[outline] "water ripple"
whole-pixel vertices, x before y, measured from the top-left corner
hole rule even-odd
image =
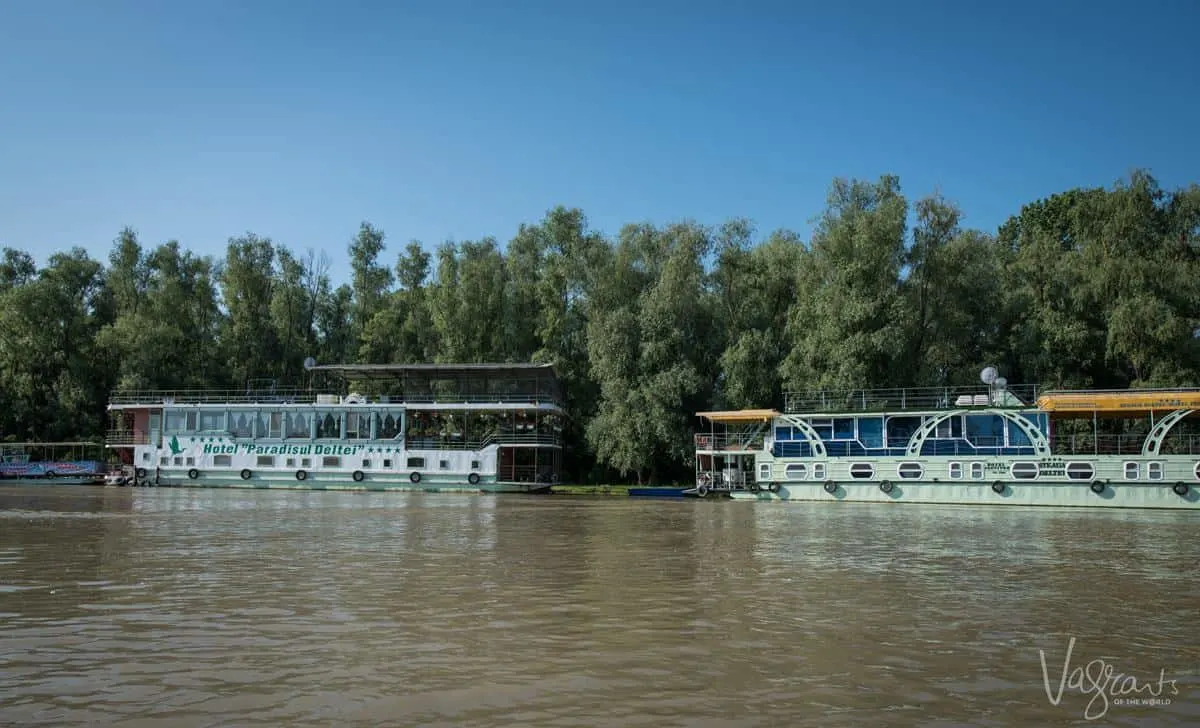
[[[1193,569],[1200,557],[1192,514],[718,503],[287,492],[82,489],[0,490],[0,723],[25,725],[218,726],[696,726],[706,728],[804,726],[1190,725],[1200,718],[1200,647],[1191,628],[1199,593]],[[1174,678],[1180,692],[1167,707],[1111,707],[1102,722],[1082,721],[1088,697],[1068,691],[1058,707],[1046,699],[1038,650],[1058,669],[1074,636],[1073,665],[1100,657],[1125,674]]]

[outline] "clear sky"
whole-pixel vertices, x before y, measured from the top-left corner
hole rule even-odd
[[[783,226],[807,235],[832,177],[897,174],[910,198],[938,189],[965,209],[966,224],[992,230],[1027,201],[1075,186],[1109,185],[1136,167],[1148,168],[1168,188],[1200,180],[1200,55],[1196,42],[1200,4],[1191,0],[1122,2],[769,2],[523,0],[396,2],[281,0],[0,0],[0,244],[29,250],[42,263],[50,252],[80,245],[104,259],[121,227],[133,226],[147,246],[174,238],[193,251],[220,255],[229,237],[252,231],[293,247],[329,250],[337,279],[345,278],[345,246],[364,219],[386,230],[389,263],[407,240],[509,239],[521,222],[535,222],[556,203],[583,208],[594,228],[613,235],[625,222],[752,218],[762,234]]]

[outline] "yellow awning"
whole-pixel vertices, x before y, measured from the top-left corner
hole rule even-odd
[[[781,415],[779,411],[772,409],[743,409],[745,410],[698,412],[696,416],[718,423],[724,423],[729,424],[763,422],[769,421]]]
[[[1040,409],[1051,413],[1106,414],[1122,414],[1133,415],[1156,411],[1169,411],[1183,409],[1200,409],[1200,390],[1192,389],[1182,390],[1139,390],[1048,392],[1038,398],[1037,404]]]

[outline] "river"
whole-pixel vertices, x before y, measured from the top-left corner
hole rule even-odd
[[[689,726],[723,728],[818,726],[1180,726],[1200,724],[1200,524],[1194,513],[599,498],[65,487],[0,488],[0,724],[27,726],[523,726]]]

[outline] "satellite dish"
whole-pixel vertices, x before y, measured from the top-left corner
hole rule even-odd
[[[994,381],[994,386],[998,389],[1005,389],[1007,384],[1006,378],[1002,377],[997,377]]]
[[[997,368],[989,366],[982,370],[980,377],[982,382],[988,385],[992,385],[996,380],[998,373]]]
[[[303,362],[303,366],[305,370],[310,370],[314,368],[317,363],[314,357],[307,357]]]

